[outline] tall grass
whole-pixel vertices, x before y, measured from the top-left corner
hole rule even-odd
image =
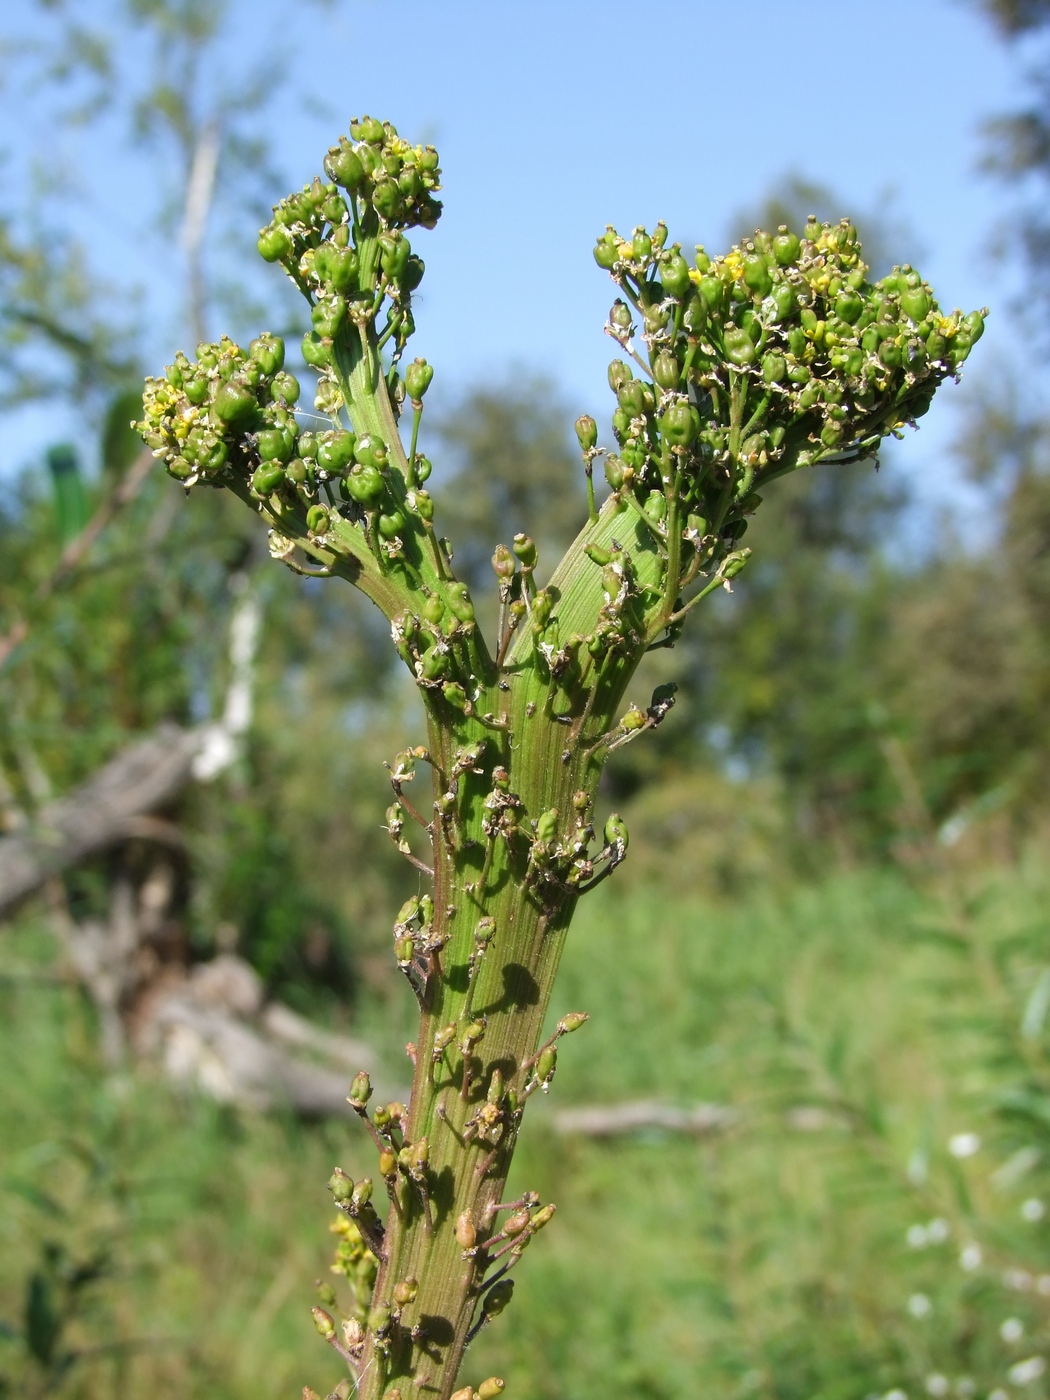
[[[504,1374],[512,1400],[621,1400],[690,1395],[861,1398],[898,1389],[916,1395],[1043,1394],[1038,1356],[1050,1353],[1050,1225],[1039,1212],[1050,1191],[1050,1089],[1043,1022],[1050,999],[1049,878],[1037,863],[982,879],[970,893],[920,894],[894,871],[838,876],[772,900],[757,893],[728,906],[606,886],[581,908],[553,1013],[585,1008],[593,1019],[565,1048],[551,1097],[531,1112],[514,1179],[559,1204],[559,1214],[522,1260],[514,1305],[476,1342],[464,1379]],[[0,991],[0,1137],[4,1195],[0,1242],[0,1316],[20,1330],[26,1289],[47,1240],[64,1241],[74,1259],[108,1246],[111,1272],[88,1288],[69,1343],[97,1350],[70,1368],[52,1392],[76,1397],[174,1396],[264,1400],[332,1386],[340,1375],[308,1319],[313,1280],[327,1272],[327,1176],[336,1160],[357,1175],[372,1168],[370,1151],[352,1127],[263,1119],[183,1098],[144,1075],[106,1079],[96,1064],[91,1017],[74,990],[21,979]],[[652,1131],[606,1142],[562,1137],[553,1130],[557,1107],[638,1098],[728,1104],[738,1115],[727,1130],[696,1139]],[[43,1393],[43,1369],[14,1335],[0,1343],[0,1366],[14,1395]],[[49,951],[28,925],[6,955],[26,968]]]

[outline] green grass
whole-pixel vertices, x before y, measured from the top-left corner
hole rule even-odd
[[[773,899],[756,894],[727,906],[609,884],[580,908],[553,1013],[585,1008],[593,1020],[564,1045],[551,1098],[531,1109],[513,1180],[558,1203],[558,1215],[520,1262],[515,1302],[468,1355],[465,1381],[504,1374],[510,1400],[610,1400],[688,1396],[862,1399],[900,1386],[914,1398],[943,1375],[952,1394],[988,1396],[1014,1363],[1050,1350],[1049,1322],[1050,1222],[1022,1219],[1021,1203],[1050,1195],[1050,1076],[1034,990],[1050,959],[1047,877],[1036,864],[983,878],[966,897],[921,896],[896,872],[855,873]],[[111,1274],[86,1288],[69,1340],[88,1347],[136,1343],[81,1361],[52,1393],[89,1397],[199,1397],[261,1400],[330,1388],[342,1373],[309,1322],[313,1280],[325,1272],[330,1245],[326,1179],[335,1160],[357,1175],[371,1169],[371,1153],[354,1128],[265,1119],[182,1098],[148,1075],[106,1080],[96,1063],[91,1017],[74,989],[20,981],[0,989],[1,1317],[19,1328],[26,1285],[49,1238],[84,1259],[103,1242],[112,1252]],[[638,1098],[729,1103],[739,1115],[733,1128],[699,1140],[651,1132],[605,1143],[557,1137],[550,1116],[557,1106]],[[0,1341],[0,1366],[17,1396],[47,1393],[17,1338]],[[947,1239],[908,1247],[907,1229],[936,1218],[947,1222]],[[8,951],[24,965],[48,951],[29,928]],[[968,1131],[982,1140],[974,1156],[953,1157],[947,1141]],[[1044,1380],[1007,1387],[1015,1395],[1042,1395]],[[979,1245],[980,1266],[961,1268],[960,1250]],[[1008,1318],[1024,1328],[1013,1343],[999,1334]]]

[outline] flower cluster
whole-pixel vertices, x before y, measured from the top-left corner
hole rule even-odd
[[[613,361],[608,375],[618,403],[612,423],[620,451],[607,461],[607,476],[615,491],[629,489],[644,503],[651,492],[665,498],[673,482],[685,509],[706,520],[724,492],[739,500],[762,481],[802,465],[871,455],[885,436],[926,412],[938,383],[957,372],[983,330],[982,312],[943,314],[920,275],[905,264],[874,284],[868,281],[856,229],[847,221],[822,225],[811,219],[800,237],[782,226],[774,236],[762,232],[713,261],[700,246],[691,266],[677,244],[667,247],[665,225],[623,239],[610,227],[594,248],[596,261],[611,274],[627,298],[614,303],[607,329],[646,374],[639,380],[626,360]],[[636,317],[640,318],[646,359],[635,351]],[[649,508],[661,517],[663,508],[655,500]]]

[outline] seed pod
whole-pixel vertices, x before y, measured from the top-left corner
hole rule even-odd
[[[744,264],[744,282],[756,297],[763,298],[772,290],[772,279],[765,256],[760,255],[746,257]]]
[[[448,653],[439,650],[435,647],[426,653],[421,664],[422,678],[428,681],[437,681],[448,672],[449,665]]]
[[[326,1340],[332,1340],[336,1334],[335,1324],[332,1316],[319,1306],[314,1306],[311,1310],[315,1325],[320,1335]]]
[[[530,1222],[530,1212],[527,1208],[513,1213],[504,1223],[503,1231],[506,1236],[511,1238],[522,1233],[528,1226]]]
[[[756,357],[755,346],[747,330],[734,325],[730,325],[725,328],[724,341],[726,358],[733,364],[739,366],[745,366],[753,363]]]
[[[407,1306],[413,1302],[418,1292],[418,1281],[413,1277],[399,1281],[394,1290],[394,1301],[401,1307]]]
[[[372,1093],[372,1086],[368,1073],[362,1070],[356,1074],[351,1084],[348,1100],[353,1106],[363,1108],[370,1098]]]
[[[538,1058],[535,1071],[538,1079],[544,1083],[550,1080],[555,1071],[557,1063],[557,1051],[555,1046],[550,1045],[543,1050]]]
[[[351,191],[356,190],[364,178],[364,166],[345,137],[340,140],[340,145],[331,147],[324,161],[324,168],[329,177],[345,189]]]
[[[284,259],[292,252],[294,244],[291,235],[283,228],[279,226],[270,226],[260,231],[257,246],[258,253],[268,262],[273,263]]]
[[[666,515],[666,501],[662,491],[652,490],[643,505],[643,510],[647,518],[655,524],[661,523]]]
[[[379,1172],[382,1177],[389,1178],[396,1175],[397,1167],[397,1159],[392,1151],[388,1149],[381,1152],[379,1156]]]
[[[501,1378],[493,1376],[482,1382],[477,1391],[478,1400],[497,1400],[505,1388],[505,1381]]]
[[[486,1029],[486,1023],[482,1020],[475,1020],[468,1024],[463,1033],[462,1041],[462,1045],[468,1048],[481,1041],[484,1037]]]
[[[617,392],[618,403],[623,410],[633,418],[641,416],[645,411],[645,397],[642,382],[632,379],[622,383]]]
[[[336,1167],[328,1183],[328,1187],[336,1204],[345,1204],[352,1199],[354,1191],[354,1180],[340,1168]]]
[[[533,622],[537,628],[542,629],[546,626],[552,614],[554,603],[551,595],[547,590],[542,590],[535,595],[532,604]]]
[[[557,809],[553,808],[542,813],[537,821],[536,832],[537,839],[541,841],[551,841],[557,834],[557,827],[558,813]]]
[[[782,381],[787,373],[787,362],[784,356],[773,353],[764,356],[762,363],[763,380],[768,384],[778,383]]]
[[[369,505],[378,500],[385,490],[385,484],[381,472],[374,466],[358,466],[353,468],[346,479],[346,487],[352,499],[361,504]]]
[[[457,682],[446,682],[442,688],[443,695],[447,703],[455,709],[465,713],[469,705],[469,699],[463,687]]]
[[[246,424],[257,412],[257,404],[254,396],[249,389],[232,381],[220,385],[212,404],[212,412],[219,421],[233,427],[240,427]]]
[[[610,270],[614,267],[620,256],[616,238],[611,229],[599,238],[593,252],[594,260],[605,270]]]
[[[486,1095],[486,1101],[491,1105],[498,1106],[503,1097],[504,1089],[504,1082],[502,1073],[497,1067],[492,1073]]]
[[[315,505],[310,507],[307,513],[307,525],[311,534],[322,535],[328,532],[331,523],[329,509],[322,505]]]
[[[469,1212],[463,1212],[458,1217],[455,1224],[455,1235],[457,1242],[462,1249],[473,1249],[476,1239],[476,1229]]]
[[[453,1393],[449,1400],[476,1400],[476,1394],[472,1387],[468,1386],[460,1389]]]
[[[626,824],[621,816],[617,813],[612,813],[607,820],[604,829],[604,837],[608,845],[622,844],[625,849],[629,841],[629,837]]]
[[[613,392],[617,393],[622,385],[633,378],[632,372],[629,366],[622,360],[613,360],[608,367],[607,376],[608,382]]]
[[[373,1193],[373,1183],[371,1178],[365,1177],[355,1185],[352,1198],[352,1204],[355,1210],[361,1210],[371,1201]]]
[[[634,234],[632,244],[632,257],[637,262],[646,262],[652,253],[652,241],[644,229],[638,228]]]
[[[552,1203],[541,1208],[533,1215],[530,1223],[531,1231],[534,1233],[544,1227],[553,1217],[556,1211],[556,1206]]]
[[[265,429],[256,434],[256,443],[259,456],[263,462],[277,461],[283,464],[289,461],[294,451],[294,438],[282,429]]]
[[[266,377],[271,377],[283,368],[285,354],[284,340],[267,332],[250,342],[249,355],[260,367]]]
[[[563,1034],[567,1034],[572,1033],[579,1029],[589,1018],[589,1014],[581,1012],[573,1012],[565,1015],[558,1023],[557,1029]]]
[[[608,566],[612,559],[612,554],[608,549],[595,543],[590,543],[585,548],[585,553],[594,563],[602,567]]]
[[[689,273],[689,268],[684,258],[678,253],[673,253],[660,270],[660,280],[665,291],[671,296],[677,299],[682,299],[690,290],[692,285]]]
[[[469,594],[469,590],[466,584],[460,583],[453,583],[449,588],[446,596],[449,609],[458,622],[469,623],[475,621],[475,610]]]
[[[525,568],[530,569],[534,568],[538,559],[538,552],[534,541],[528,536],[522,533],[516,533],[513,539],[512,546],[515,555]]]
[[[661,435],[673,446],[686,447],[695,440],[700,430],[700,421],[698,412],[694,406],[684,401],[680,401],[671,405],[661,418],[659,424]]]
[[[406,967],[410,965],[415,955],[415,947],[412,937],[404,936],[397,939],[394,946],[395,956],[399,966]]]
[[[261,496],[268,496],[279,488],[286,480],[285,470],[281,462],[265,462],[254,471],[251,480],[252,489]]]
[[[605,474],[608,485],[615,493],[623,488],[625,480],[624,464],[621,458],[611,454],[605,459]]]
[[[588,415],[581,415],[576,421],[574,427],[581,449],[585,453],[593,451],[597,443],[597,425],[594,419]]]
[[[317,302],[311,310],[311,319],[314,329],[322,338],[333,339],[338,335],[346,318],[347,305],[345,297],[338,294]]]
[[[324,345],[319,335],[311,331],[304,335],[301,347],[302,356],[308,365],[315,368],[324,368],[330,363],[330,349]]]
[[[399,509],[390,513],[380,514],[377,520],[379,534],[385,539],[393,539],[399,536],[405,525],[405,517]]]
[[[653,376],[657,384],[666,391],[677,387],[681,376],[681,367],[677,358],[671,351],[663,350],[658,353],[653,363]]]
[[[495,1317],[504,1310],[511,1300],[514,1289],[514,1280],[504,1278],[493,1285],[485,1296],[482,1306],[482,1312],[487,1317]]]
[[[421,400],[432,382],[434,370],[425,359],[417,358],[410,364],[405,372],[405,389],[410,400],[415,401]]]
[[[389,1328],[391,1321],[391,1310],[389,1306],[381,1303],[372,1307],[368,1316],[368,1326],[375,1333],[382,1334]]]

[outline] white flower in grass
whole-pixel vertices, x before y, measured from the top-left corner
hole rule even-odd
[[[1011,1268],[1003,1271],[1002,1280],[1004,1286],[1015,1291],[1024,1292],[1029,1291],[1033,1285],[1033,1277],[1027,1270]]]
[[[1010,1345],[1019,1341],[1023,1335],[1024,1329],[1022,1322],[1016,1316],[1004,1320],[999,1329],[1002,1340]]]
[[[908,1400],[907,1393],[901,1389],[892,1389],[885,1394],[882,1400]]]
[[[955,1393],[962,1400],[969,1400],[976,1392],[976,1383],[971,1376],[963,1376],[958,1379],[955,1384]]]
[[[948,1221],[938,1217],[930,1221],[926,1227],[926,1235],[929,1243],[941,1243],[948,1239],[950,1232],[950,1227]]]
[[[981,1266],[983,1259],[983,1254],[980,1246],[974,1243],[970,1243],[963,1247],[959,1256],[959,1262],[962,1269],[969,1272],[975,1271]]]
[[[928,1296],[922,1293],[915,1293],[908,1298],[907,1309],[912,1318],[921,1319],[929,1316],[932,1311],[932,1303]]]
[[[939,1373],[932,1373],[925,1378],[925,1390],[937,1400],[947,1395],[951,1386],[946,1376]]]
[[[996,1388],[989,1393],[988,1400],[1009,1400],[1008,1392],[1002,1388]]]
[[[921,1224],[914,1224],[907,1229],[906,1236],[907,1244],[914,1249],[920,1249],[925,1247],[928,1242],[928,1236],[926,1227]]]
[[[1020,1213],[1025,1222],[1034,1223],[1043,1219],[1046,1213],[1046,1208],[1044,1202],[1037,1198],[1029,1198],[1024,1201],[1020,1208]]]
[[[1032,1356],[1013,1365],[1007,1373],[1007,1377],[1011,1384],[1018,1385],[1026,1385],[1042,1377],[1046,1371],[1046,1360],[1041,1356]]]
[[[975,1155],[980,1149],[980,1138],[975,1133],[967,1132],[953,1135],[949,1140],[948,1147],[950,1154],[959,1159],[969,1158]]]

